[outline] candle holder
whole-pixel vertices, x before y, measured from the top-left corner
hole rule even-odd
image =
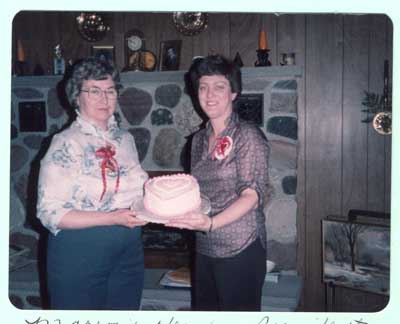
[[[255,51],[257,52],[257,57],[258,58],[255,64],[256,67],[263,66],[271,66],[271,62],[268,60],[269,54],[269,49],[259,49]]]

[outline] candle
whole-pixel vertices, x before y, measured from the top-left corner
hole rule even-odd
[[[17,43],[17,61],[24,62],[25,60],[25,56],[23,47],[21,42],[18,38]]]
[[[261,32],[260,30],[259,39],[259,49],[264,50],[268,49],[267,41],[266,32],[262,30]]]

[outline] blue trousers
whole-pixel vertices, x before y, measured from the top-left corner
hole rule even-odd
[[[131,229],[120,226],[101,226],[91,228],[75,230],[62,230],[56,236],[49,235],[47,251],[47,284],[49,293],[51,309],[96,310],[135,310],[139,309],[143,287],[144,273],[144,258],[140,227]]]
[[[240,253],[232,257],[222,258],[214,258],[197,253],[195,259],[194,283],[193,291],[194,305],[195,310],[208,311],[260,311],[261,307],[262,289],[266,273],[266,253],[259,239],[257,239]]]

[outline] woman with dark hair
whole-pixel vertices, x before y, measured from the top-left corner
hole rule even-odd
[[[144,182],[149,178],[140,166],[134,140],[130,133],[119,128],[114,116],[117,104],[118,92],[121,86],[118,71],[112,63],[94,58],[87,58],[75,64],[66,87],[67,96],[72,106],[76,108],[77,118],[69,127],[54,137],[47,153],[41,162],[38,191],[37,217],[50,232],[47,250],[47,282],[52,309],[134,310],[139,308],[143,285],[144,269],[143,252],[140,227],[146,223],[136,218],[133,212],[129,208],[133,200],[142,198]]]
[[[266,272],[266,240],[265,217],[263,211],[264,202],[267,198],[268,184],[268,166],[269,148],[266,137],[258,127],[240,120],[233,109],[233,103],[241,91],[241,73],[239,67],[232,62],[218,55],[214,55],[203,58],[195,59],[186,76],[188,90],[195,98],[209,120],[204,128],[193,136],[191,152],[191,174],[198,180],[201,193],[209,198],[211,203],[211,211],[209,215],[193,213],[174,218],[166,225],[196,230],[196,253],[193,285],[194,289],[194,307],[199,310],[248,311],[259,311],[261,307],[262,288]]]

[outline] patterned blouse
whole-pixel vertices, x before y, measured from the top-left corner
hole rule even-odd
[[[192,144],[191,167],[191,173],[199,182],[201,193],[209,198],[211,202],[211,217],[217,214],[232,204],[239,196],[242,191],[247,188],[253,188],[258,194],[258,206],[234,222],[223,227],[214,230],[210,233],[196,233],[196,248],[199,253],[213,257],[231,257],[242,251],[259,237],[263,246],[266,246],[265,216],[263,212],[264,204],[269,186],[268,169],[269,148],[266,137],[258,127],[245,122],[239,121],[237,114],[232,113],[227,126],[219,137],[229,136],[233,141],[233,147],[227,156],[221,160],[211,158],[213,153],[208,153],[208,147],[209,137],[212,131],[210,123],[202,130],[195,134]]]
[[[93,124],[83,119],[78,113],[77,119],[64,131],[55,135],[47,152],[41,163],[38,188],[37,216],[45,227],[55,235],[61,230],[57,227],[61,218],[72,209],[86,211],[102,211],[106,212],[123,208],[129,208],[133,201],[143,196],[143,185],[148,177],[147,173],[141,168],[133,136],[128,132],[119,128],[113,116],[108,120],[108,130],[104,131]],[[100,150],[109,145],[115,150],[115,154],[107,163],[104,156],[95,152]],[[114,168],[108,165],[112,164]]]

